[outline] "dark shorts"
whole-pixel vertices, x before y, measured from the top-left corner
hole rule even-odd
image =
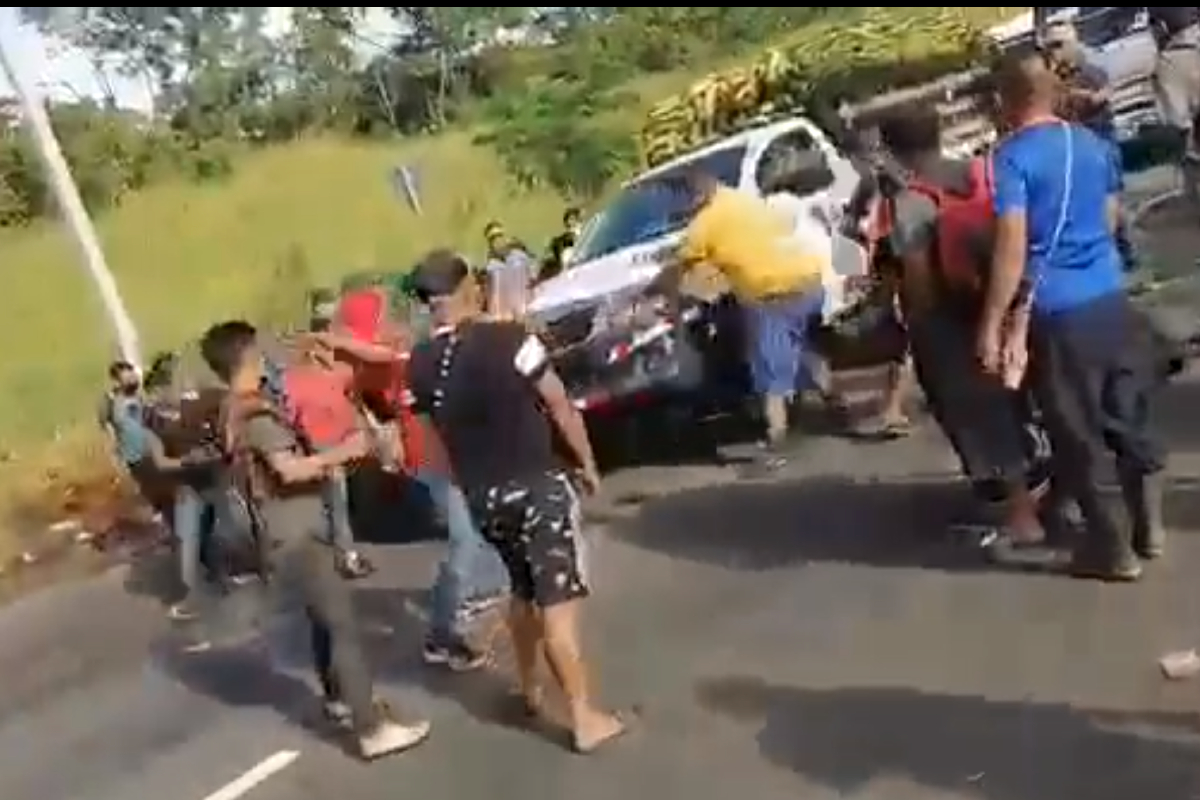
[[[806,386],[797,386],[803,368],[804,353],[809,349],[809,338],[814,322],[820,315],[825,294],[820,288],[806,294],[783,295],[765,300],[741,303],[745,319],[749,352],[748,359],[754,391],[759,394],[776,396],[789,395]]]
[[[584,562],[581,516],[578,496],[566,472],[552,471],[531,479],[515,480],[469,493],[468,499],[473,515],[482,535],[498,552],[509,573],[512,595],[539,607],[547,607],[585,597],[590,593]]]

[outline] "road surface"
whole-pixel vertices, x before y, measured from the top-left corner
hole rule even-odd
[[[1200,539],[1190,534],[1200,526],[1200,422],[1196,415],[1200,378],[1174,387],[1164,417],[1176,452],[1169,557],[1136,586],[1110,587],[1049,576],[988,571],[965,544],[945,538],[943,523],[961,496],[947,451],[932,429],[887,446],[813,439],[778,482],[746,486],[718,467],[645,468],[623,472],[609,481],[606,522],[592,530],[597,594],[587,625],[603,691],[615,704],[644,706],[637,732],[610,752],[587,760],[567,754],[551,740],[506,726],[498,712],[507,679],[496,673],[449,677],[423,670],[416,655],[421,624],[414,614],[438,552],[433,544],[378,549],[381,576],[359,590],[366,633],[386,692],[433,717],[435,734],[419,752],[368,766],[357,764],[314,728],[298,632],[276,629],[271,658],[255,643],[201,655],[183,655],[139,569],[36,595],[0,612],[0,796],[6,800],[386,800],[398,797],[511,800],[606,800],[623,795],[688,800],[983,798],[987,800],[1187,800],[1200,796],[1200,729],[1195,686],[1165,684],[1154,666],[1159,653],[1200,639]]]

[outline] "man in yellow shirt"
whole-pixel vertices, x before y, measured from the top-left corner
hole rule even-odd
[[[775,470],[784,463],[778,449],[787,432],[789,401],[798,389],[809,328],[821,313],[824,294],[822,276],[829,267],[828,258],[818,246],[809,247],[780,214],[762,199],[724,186],[711,176],[700,172],[689,174],[685,189],[692,194],[697,211],[684,236],[674,277],[702,263],[722,272],[744,312],[747,330],[749,366],[755,392],[762,397],[766,439],[762,466]],[[802,377],[811,384],[810,374]]]

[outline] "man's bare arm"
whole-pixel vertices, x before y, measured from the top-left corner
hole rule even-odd
[[[586,427],[582,415],[572,402],[562,381],[552,368],[547,368],[537,380],[535,386],[551,418],[561,433],[579,467],[587,471],[596,471],[596,464]]]
[[[382,364],[393,363],[405,360],[405,354],[399,350],[388,345],[374,342],[364,342],[351,336],[336,332],[327,332],[318,334],[330,347],[344,352],[355,358],[368,363],[375,363]]]
[[[288,484],[309,482],[325,477],[331,469],[359,459],[365,456],[367,449],[366,437],[360,433],[354,433],[340,444],[319,453],[308,455],[299,453],[287,448],[275,449],[262,454],[267,464],[281,482]]]
[[[178,470],[183,466],[183,460],[172,458],[166,455],[165,448],[161,439],[153,431],[147,430],[147,441],[149,456],[155,468],[160,471],[167,472]]]
[[[998,330],[1004,322],[1020,290],[1026,267],[1027,225],[1025,210],[1012,210],[998,217],[997,222],[991,274],[987,289],[983,317],[983,326],[989,330]]]

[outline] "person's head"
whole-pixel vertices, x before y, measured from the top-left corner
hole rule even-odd
[[[720,181],[710,173],[700,168],[695,168],[687,171],[683,177],[683,189],[687,194],[692,205],[698,209],[707,204],[716,194],[721,186]]]
[[[245,320],[230,320],[213,325],[201,336],[200,351],[203,359],[216,376],[236,392],[252,392],[260,389],[265,376],[262,352],[259,347],[257,329]]]
[[[502,258],[511,247],[511,239],[502,224],[497,221],[491,221],[484,227],[484,236],[489,256]]]
[[[575,207],[570,207],[564,212],[562,220],[564,229],[573,234],[578,234],[582,220],[582,213],[580,209]]]
[[[141,381],[137,369],[129,362],[122,360],[115,360],[108,366],[108,376],[113,389],[124,394],[134,394],[140,390]]]
[[[1058,21],[1048,25],[1041,37],[1041,48],[1048,59],[1058,68],[1073,69],[1079,66],[1084,56],[1083,47],[1075,27],[1070,21]]]
[[[896,110],[880,121],[879,128],[880,143],[903,165],[909,166],[923,158],[941,153],[941,122],[936,109],[927,104],[918,106],[911,106]]]
[[[465,258],[456,252],[446,249],[436,249],[425,255],[413,270],[412,281],[417,299],[429,306],[437,324],[453,324],[460,320],[473,315],[480,310],[480,295],[478,282],[474,277]]]
[[[153,358],[145,375],[143,385],[146,390],[152,392],[158,391],[168,386],[174,381],[179,362],[179,357],[175,352],[160,352]]]
[[[997,99],[997,109],[1002,127],[1009,128],[1019,127],[1025,121],[1035,117],[1052,115],[1056,106],[1060,83],[1050,64],[1039,54],[1009,54],[1001,58],[994,67],[992,77]]]

